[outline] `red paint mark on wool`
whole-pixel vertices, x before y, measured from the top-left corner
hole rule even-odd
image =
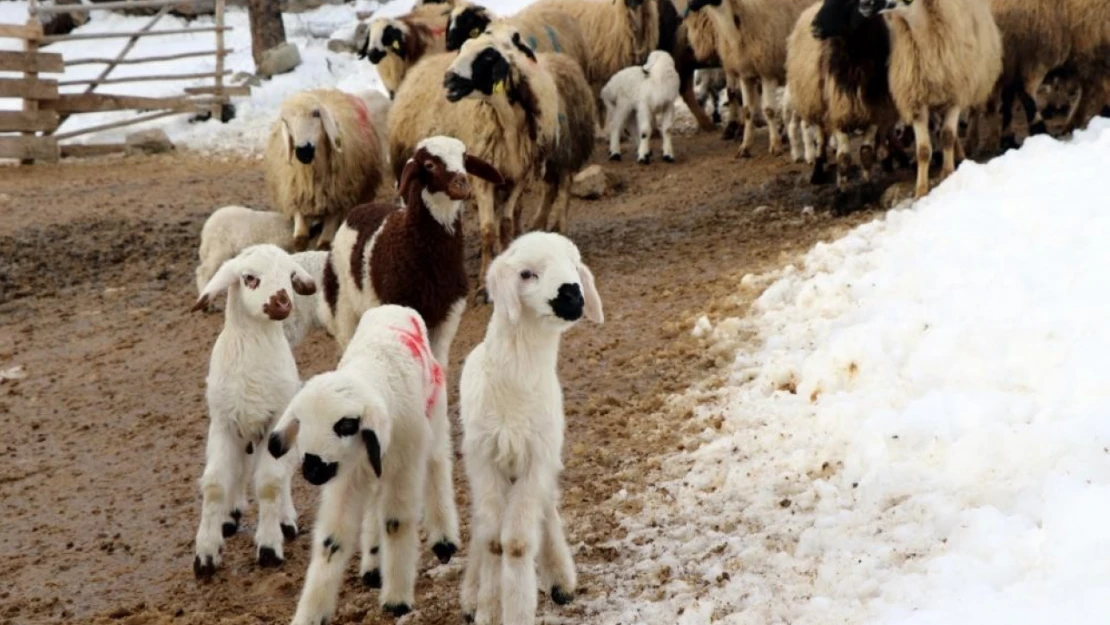
[[[442,367],[435,360],[425,339],[420,323],[415,317],[410,317],[410,328],[390,327],[397,332],[402,343],[409,351],[414,359],[421,364],[425,374],[425,378],[430,387],[425,408],[427,418],[431,418],[431,412],[436,402],[439,389],[445,385],[445,381]]]
[[[358,116],[359,123],[364,132],[369,133],[371,121],[370,120],[369,112],[364,101],[360,98],[352,94],[346,94],[354,107]]]

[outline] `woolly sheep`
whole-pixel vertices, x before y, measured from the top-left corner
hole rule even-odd
[[[242,512],[246,506],[246,482],[253,475],[259,513],[255,538],[257,562],[263,566],[276,566],[284,562],[282,538],[291,539],[297,535],[296,516],[289,487],[294,463],[278,461],[260,452],[268,431],[301,385],[296,364],[280,323],[291,314],[294,304],[289,294],[311,295],[316,288],[311,276],[276,245],[253,245],[223,264],[202,291],[192,310],[203,310],[211,299],[226,291],[225,323],[213,346],[206,385],[209,422],[205,469],[199,483],[203,498],[201,517],[195,541],[194,573],[199,577],[212,576],[219,565],[224,541],[238,530]]]
[[[460,381],[460,421],[463,427],[462,451],[471,497],[472,510],[471,537],[461,591],[463,616],[473,622],[530,625],[536,621],[537,596],[536,559],[551,580],[550,596],[558,605],[572,601],[576,587],[576,575],[558,511],[558,488],[565,423],[562,392],[557,374],[558,347],[562,334],[584,316],[596,323],[604,322],[602,303],[589,268],[582,261],[577,247],[569,240],[555,233],[529,233],[518,238],[491,266],[486,280],[495,305],[484,340],[466,357]]]
[[[754,139],[754,112],[757,82],[762,85],[762,112],[768,126],[770,154],[777,155],[782,149],[774,98],[780,85],[785,82],[786,42],[800,14],[811,4],[813,0],[693,0],[688,7],[691,12],[706,10],[713,20],[716,30],[718,54],[730,82],[739,87],[744,125],[743,139],[737,153],[738,158],[751,156],[751,146]],[[735,101],[735,95],[730,92],[730,102]]]
[[[658,46],[658,7],[655,0],[540,0],[531,6],[566,12],[580,26],[588,49],[589,67],[583,67],[589,82],[597,94],[611,76],[626,66],[642,63],[648,54]]]
[[[483,6],[459,1],[451,12],[446,34],[447,50],[457,52],[465,41],[485,33],[491,25],[499,24],[515,29],[527,47],[537,53],[561,53],[567,55],[577,62],[582,70],[587,73],[590,61],[589,48],[579,25],[570,14],[540,2],[529,5],[514,15],[498,18]]]
[[[366,58],[376,66],[379,75],[391,99],[410,68],[426,55],[444,52],[446,43],[445,36],[450,7],[439,4],[417,5],[409,14],[393,18],[375,18],[370,22],[366,38],[359,52],[359,58]]]
[[[333,620],[339,591],[362,524],[374,523],[385,538],[380,550],[384,573],[379,603],[384,611],[398,618],[412,610],[418,559],[420,507],[425,489],[425,465],[432,446],[433,432],[429,422],[434,411],[446,403],[444,373],[428,346],[427,330],[418,313],[408,307],[385,305],[366,311],[335,370],[312,377],[288,404],[266,445],[271,459],[303,455],[302,474],[311,485],[323,486],[313,534],[311,559],[292,625],[316,625]],[[300,453],[287,453],[295,446]]]
[[[647,164],[650,160],[650,137],[658,119],[663,142],[663,161],[674,162],[671,130],[674,120],[674,101],[678,97],[679,77],[675,69],[673,58],[667,52],[658,50],[651,53],[643,66],[634,66],[623,69],[612,77],[603,89],[601,95],[607,111],[607,125],[610,137],[609,144],[610,160],[620,160],[620,134],[632,114],[635,113],[639,140],[637,159],[640,164]]]
[[[914,197],[923,197],[929,190],[929,165],[933,151],[928,129],[930,110],[943,113],[941,140],[943,152],[941,179],[954,171],[957,151],[963,152],[957,132],[961,111],[985,106],[1001,73],[1002,63],[1001,36],[986,2],[958,0],[893,0],[893,8],[878,6],[886,0],[859,0],[859,11],[867,18],[883,7],[890,33],[889,85],[894,102],[902,120],[913,124],[918,166]]]
[[[347,210],[352,206],[373,199],[382,181],[384,158],[380,148],[382,142],[363,98],[334,89],[313,89],[292,94],[282,104],[280,116],[273,126],[265,154],[266,179],[277,210],[293,221],[294,249],[304,251],[309,245],[309,220],[324,222],[316,242],[316,249],[327,249]]]
[[[1071,57],[1068,64],[1074,68],[1075,76],[1080,85],[1080,95],[1068,119],[1066,130],[1070,133],[1087,122],[1096,114],[1107,114],[1110,110],[1110,4],[1103,0],[1062,0],[1067,12],[1071,38]]]

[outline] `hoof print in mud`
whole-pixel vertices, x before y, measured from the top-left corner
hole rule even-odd
[[[411,612],[410,606],[404,603],[394,604],[388,603],[383,606],[383,612],[391,615],[396,618],[399,618]]]
[[[456,545],[447,541],[440,541],[435,544],[432,549],[433,552],[441,563],[445,564],[449,563],[452,557],[458,550]]]
[[[382,578],[379,569],[374,569],[361,575],[361,580],[364,586],[374,589],[380,589],[382,585]]]
[[[280,567],[284,562],[284,560],[278,556],[273,548],[267,547],[263,547],[259,549],[258,556],[258,565],[265,568]]]

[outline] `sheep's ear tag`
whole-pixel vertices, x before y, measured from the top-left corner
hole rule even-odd
[[[394,40],[392,44],[392,48],[399,51],[401,46],[400,47],[400,43],[398,40]]]
[[[505,90],[504,80],[498,80],[493,86],[492,92],[495,94],[504,94]]]
[[[480,29],[477,28],[473,28],[470,32],[470,38],[474,38],[478,37],[481,33]]]

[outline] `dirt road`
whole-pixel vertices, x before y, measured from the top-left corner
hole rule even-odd
[[[295,494],[303,534],[286,548],[287,561],[281,569],[260,569],[252,563],[253,509],[246,513],[243,529],[228,542],[224,566],[211,582],[196,582],[191,565],[199,502],[196,480],[202,471],[206,422],[203,394],[209,351],[222,317],[187,313],[195,297],[193,274],[199,230],[207,213],[221,204],[267,205],[258,162],[183,155],[106,159],[0,171],[0,372],[22,366],[24,379],[0,381],[0,420],[5,461],[0,466],[0,624],[75,623],[159,624],[288,623],[306,567],[316,494],[297,476]],[[608,593],[603,565],[615,555],[600,545],[618,531],[621,507],[610,498],[619,491],[643,489],[655,459],[678,446],[682,414],[669,414],[664,398],[709,375],[713,365],[689,333],[694,318],[706,310],[728,311],[744,302],[727,303],[739,276],[776,267],[817,241],[874,215],[831,218],[826,196],[814,196],[803,169],[766,156],[743,162],[730,160],[734,145],[705,135],[678,138],[679,164],[614,165],[626,188],[613,199],[572,203],[571,235],[596,274],[607,313],[605,326],[579,325],[564,338],[560,364],[568,416],[563,512],[582,576],[580,594],[595,597]],[[457,598],[462,557],[442,567],[425,551],[412,623],[461,623]],[[335,623],[381,623],[374,592],[359,587],[353,562]],[[451,354],[452,415],[461,360],[484,333],[489,307],[468,310]],[[333,342],[323,332],[309,337],[297,352],[303,378],[329,368],[336,357]],[[540,611],[587,623],[581,607],[556,608],[544,597]],[[460,466],[455,475],[461,516],[468,516]],[[470,271],[477,270],[476,248],[470,245]],[[817,205],[815,215],[802,214],[805,205]]]

